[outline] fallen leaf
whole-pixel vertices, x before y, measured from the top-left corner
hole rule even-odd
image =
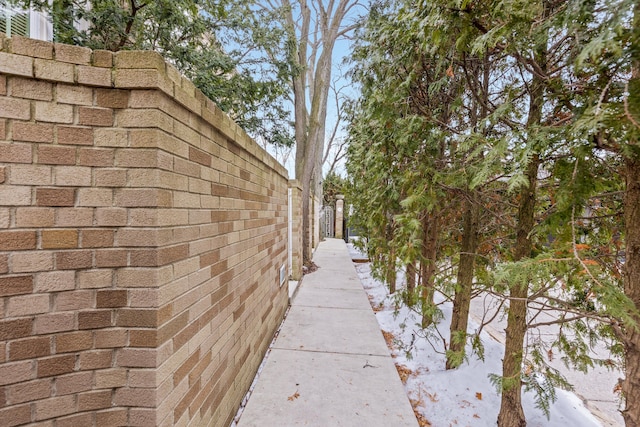
[[[437,398],[437,393],[432,394],[427,392],[427,394],[430,400],[434,403],[440,401]]]
[[[480,392],[476,392],[476,397],[478,400],[482,400],[482,393]]]
[[[450,66],[446,71],[447,76],[452,78],[453,76],[454,78],[454,74],[452,66]]]
[[[300,396],[297,390],[294,394],[288,397],[288,401],[293,401],[299,397]]]
[[[476,414],[475,414],[473,416],[474,418],[478,418],[479,420],[480,416]]]

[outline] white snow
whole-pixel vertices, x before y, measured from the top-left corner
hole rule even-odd
[[[446,371],[442,337],[448,340],[452,306],[447,301],[440,305],[444,318],[437,324],[440,336],[427,340],[421,332],[419,315],[402,306],[396,308],[396,304],[385,285],[371,277],[370,264],[356,264],[356,269],[373,306],[377,309],[376,316],[382,330],[390,332],[404,344],[405,350],[395,345],[392,353],[396,365],[406,366],[412,373],[404,384],[409,398],[419,402],[419,412],[435,427],[462,426],[495,426],[500,405],[500,396],[489,379],[489,374],[500,375],[504,346],[483,331],[481,337],[485,350],[484,362],[472,355],[459,369]],[[557,400],[551,404],[549,420],[541,410],[536,408],[532,391],[525,394],[523,389],[523,405],[528,427],[597,427],[603,426],[589,411],[575,394],[562,390],[557,390]],[[469,331],[474,330],[478,325],[470,324]],[[466,353],[471,354],[470,345]],[[356,251],[349,245],[351,252]]]

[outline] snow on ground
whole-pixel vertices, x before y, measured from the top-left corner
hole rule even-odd
[[[495,426],[500,405],[500,397],[489,378],[489,374],[500,374],[504,347],[484,332],[480,335],[485,348],[485,361],[478,360],[473,354],[458,370],[446,371],[442,340],[438,337],[428,340],[420,335],[419,316],[403,306],[397,309],[393,296],[390,296],[385,285],[371,277],[370,264],[356,264],[356,269],[371,302],[382,330],[391,333],[395,338],[405,344],[402,350],[396,341],[392,351],[396,365],[407,368],[409,375],[406,379],[405,385],[409,398],[418,405],[418,411],[435,427],[464,426]],[[601,423],[585,408],[581,400],[575,394],[562,390],[557,390],[557,400],[551,406],[549,419],[535,405],[533,393],[523,393],[523,406],[528,427],[602,427]],[[448,340],[452,308],[450,303],[443,303],[440,307],[445,317],[438,324],[439,334]],[[469,331],[473,330],[478,325],[470,324]],[[349,245],[352,254],[356,251]],[[472,354],[469,347],[466,352]],[[407,359],[408,346],[410,355]]]

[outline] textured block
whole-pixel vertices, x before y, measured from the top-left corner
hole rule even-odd
[[[14,54],[47,59],[53,59],[53,45],[48,42],[31,38],[13,35],[10,39],[9,37],[10,49]]]
[[[0,143],[0,162],[13,163],[31,163],[33,155],[32,154],[32,148],[33,148],[30,144],[10,143],[11,144],[4,143]]]
[[[0,97],[0,118],[5,118],[23,120],[31,120],[31,105],[29,100],[13,98]]]
[[[42,122],[65,123],[73,123],[73,106],[49,102],[35,101],[35,120]]]
[[[55,54],[55,58],[57,61],[70,63],[77,64],[90,64],[92,51],[89,48],[78,46],[69,45],[65,44],[55,43],[54,46]]]
[[[44,143],[52,143],[54,139],[54,129],[53,125],[40,123],[20,122],[13,122],[12,127],[12,135],[14,141],[20,141]]]
[[[77,66],[78,83],[90,86],[105,87],[110,87],[112,84],[112,74],[110,69],[105,68],[101,68],[86,66]]]
[[[30,57],[17,55],[1,52],[0,53],[0,73],[11,75],[31,77],[33,76],[33,63],[34,59]]]
[[[35,77],[40,79],[54,81],[58,82],[73,83],[75,79],[75,70],[74,65],[55,61],[36,58],[34,64]]]
[[[46,101],[51,101],[53,98],[53,85],[49,82],[42,81],[38,80],[15,77],[10,79],[11,96],[15,98],[22,98]]]

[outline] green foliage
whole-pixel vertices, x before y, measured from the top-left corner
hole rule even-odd
[[[325,178],[322,184],[323,188],[323,204],[335,207],[336,197],[338,195],[345,195],[347,192],[349,184],[349,181],[345,178],[335,173],[329,173]]]
[[[289,112],[286,105],[287,81],[281,71],[283,64],[266,59],[258,47],[272,40],[280,40],[284,34],[276,28],[270,29],[269,21],[257,19],[252,2],[211,1],[207,0],[80,0],[10,0],[23,7],[30,7],[48,12],[54,25],[54,41],[114,51],[123,50],[155,50],[173,64],[201,90],[248,132],[274,144],[290,146],[293,142]]]
[[[542,343],[529,339],[522,375],[491,378],[501,391],[522,385],[536,394],[536,403],[547,415],[557,387],[569,387],[565,380],[547,362],[556,351],[570,367],[585,371],[594,365],[619,366],[624,332],[637,327],[638,310],[624,290],[623,275],[625,258],[623,213],[625,184],[622,174],[625,159],[639,156],[640,116],[640,79],[630,79],[632,63],[639,57],[640,33],[633,26],[634,0],[535,2],[516,0],[473,2],[453,0],[378,2],[359,31],[353,54],[353,79],[362,87],[362,95],[351,104],[347,169],[352,183],[350,198],[362,228],[368,231],[368,250],[378,271],[414,263],[425,263],[426,230],[438,225],[437,259],[440,275],[433,281],[445,295],[455,288],[446,272],[460,260],[464,200],[472,200],[481,207],[475,281],[496,297],[507,301],[513,289],[526,289],[529,327],[536,331],[539,314],[548,312],[559,329],[555,339]],[[531,256],[517,255],[518,206],[530,193],[535,195],[533,226],[524,237],[531,243]],[[605,342],[610,355],[598,361],[590,351],[596,342]],[[470,339],[473,349],[482,357],[479,337],[454,335],[451,340]],[[449,351],[447,357],[456,365],[464,362],[464,353]],[[531,189],[529,165],[540,164]],[[398,259],[389,263],[391,249]],[[429,310],[423,300],[418,309]]]

